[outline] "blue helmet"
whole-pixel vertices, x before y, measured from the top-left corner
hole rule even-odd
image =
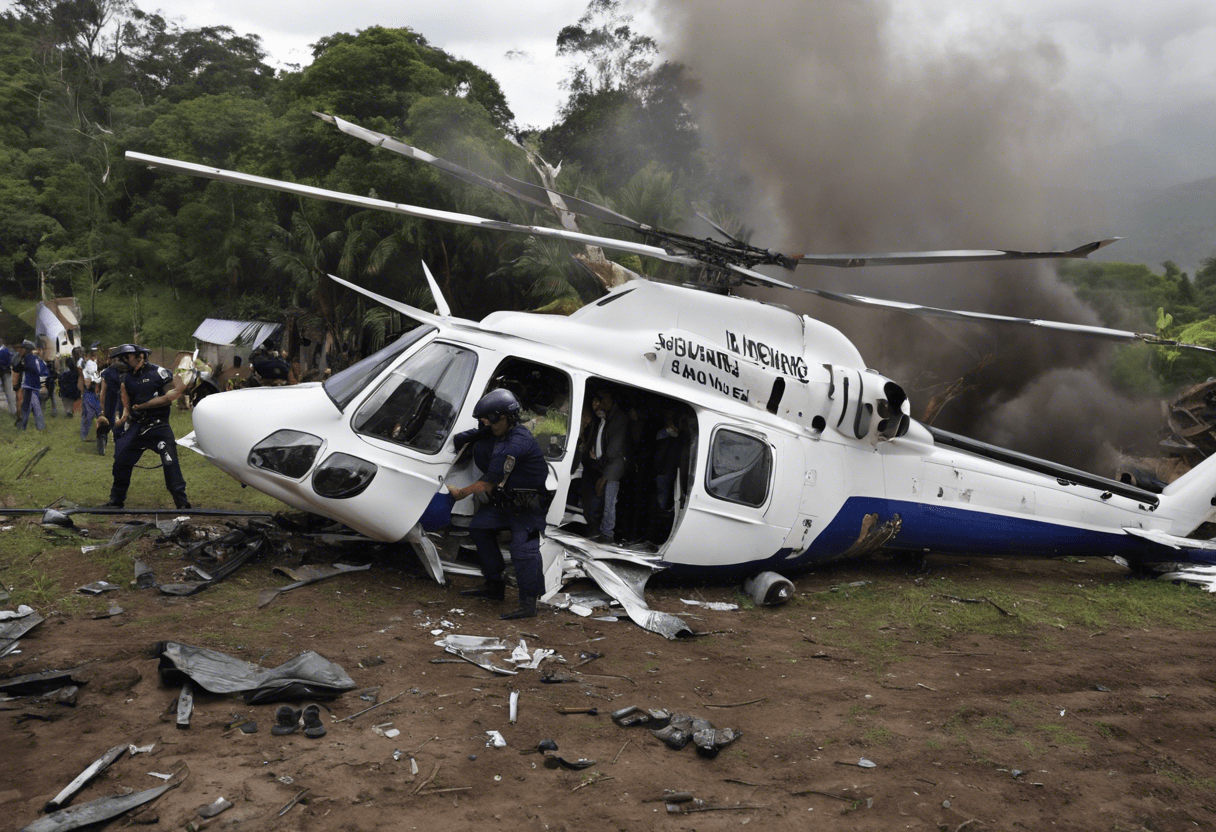
[[[146,348],[132,344],[123,344],[110,351],[110,358],[121,358],[126,355],[133,354],[138,354],[149,355],[150,351]]]
[[[511,391],[504,388],[500,388],[492,391],[483,396],[476,404],[473,411],[474,418],[479,419],[485,418],[492,422],[497,420],[498,416],[504,416],[513,421],[517,420],[521,411],[521,407],[516,397]]]

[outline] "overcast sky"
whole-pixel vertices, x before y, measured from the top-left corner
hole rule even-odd
[[[1087,103],[1115,106],[1133,105],[1155,113],[1216,97],[1216,2],[1209,0],[999,0],[901,0],[895,4],[898,26],[912,43],[927,43],[935,38],[974,39],[981,49],[986,29],[997,30],[1009,21],[1020,21],[1028,32],[1047,36],[1060,46],[1067,62],[1067,82]],[[586,0],[530,0],[526,3],[497,0],[449,0],[439,3],[416,0],[259,0],[135,0],[147,12],[155,8],[188,27],[225,24],[242,33],[257,33],[276,62],[306,64],[312,59],[308,44],[337,31],[351,32],[374,25],[410,27],[453,55],[471,60],[491,72],[499,80],[520,123],[545,126],[552,122],[564,95],[559,85],[567,70],[555,54],[555,38],[561,27],[575,22],[586,7]],[[764,61],[764,45],[757,44],[757,62]],[[736,0],[703,0],[712,6]],[[756,4],[753,13],[763,13],[764,4]]]

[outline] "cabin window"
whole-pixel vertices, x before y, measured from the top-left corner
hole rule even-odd
[[[500,363],[485,391],[502,388],[509,389],[521,404],[520,422],[532,432],[547,459],[560,459],[565,455],[570,433],[570,415],[572,383],[568,374],[555,368],[517,357],[510,357]]]
[[[444,446],[468,392],[477,363],[476,353],[450,344],[437,342],[425,346],[393,370],[388,377],[359,410],[353,422],[356,431],[390,441],[424,453],[436,453]]]
[[[341,412],[366,386],[374,381],[400,355],[426,335],[436,330],[434,326],[418,326],[387,346],[347,368],[333,375],[323,383],[323,388]]]
[[[723,429],[716,432],[710,450],[706,489],[713,496],[723,500],[758,507],[767,501],[772,468],[772,456],[767,443],[757,438],[730,430]]]

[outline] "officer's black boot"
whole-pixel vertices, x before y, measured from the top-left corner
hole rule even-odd
[[[509,620],[535,617],[537,614],[536,604],[537,600],[536,596],[520,594],[520,607],[513,611],[507,613],[500,616],[500,620]]]
[[[487,580],[482,586],[472,589],[463,591],[459,594],[464,597],[481,598],[500,601],[504,599],[505,595],[505,583],[501,581],[497,581]]]

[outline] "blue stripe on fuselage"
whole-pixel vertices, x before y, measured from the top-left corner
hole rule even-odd
[[[796,555],[786,548],[769,557],[735,565],[709,567],[668,563],[673,575],[695,578],[725,578],[770,570],[786,574],[840,560],[858,541],[867,515],[875,515],[874,529],[900,516],[900,531],[882,550],[954,555],[1045,557],[1118,555],[1133,563],[1172,562],[1213,563],[1212,553],[1171,549],[1122,532],[1098,531],[1027,517],[1016,517],[945,506],[877,498],[852,497],[846,503],[806,551]]]

